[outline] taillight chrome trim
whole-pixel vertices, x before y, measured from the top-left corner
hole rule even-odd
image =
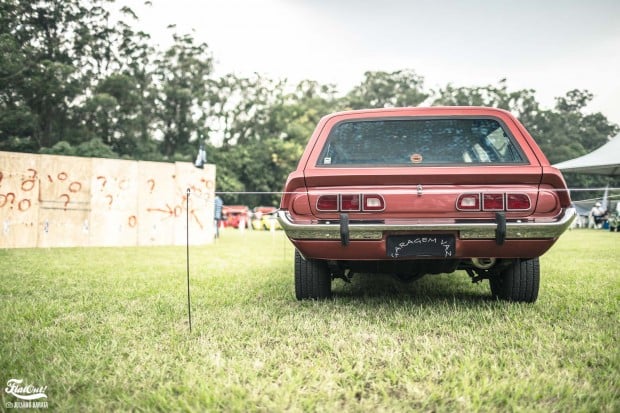
[[[458,211],[469,212],[476,212],[481,211],[482,205],[482,198],[480,193],[472,192],[468,192],[470,193],[463,193],[458,196],[456,200],[455,207]],[[465,209],[459,207],[459,201],[460,203],[462,197],[466,197],[467,196],[477,196],[478,200],[478,206],[477,208]]]
[[[339,207],[339,211],[344,212],[359,212],[362,208],[362,204],[361,206],[362,199],[361,194],[354,194],[342,193],[340,194],[339,195],[338,201]],[[344,206],[343,200],[343,196],[348,196],[357,197],[357,203],[358,207],[355,209],[345,209]]]
[[[532,199],[527,193],[523,192],[483,192],[479,193],[475,192],[466,192],[459,195],[458,196],[455,202],[455,207],[457,211],[464,212],[477,212],[481,211],[488,212],[499,212],[503,211],[514,212],[520,212],[532,210]],[[529,206],[526,208],[509,208],[508,199],[510,195],[526,196]],[[484,199],[486,195],[502,196],[502,208],[484,208]],[[478,199],[478,208],[463,208],[460,206],[463,198],[469,196],[476,196]]]
[[[367,194],[361,193],[357,194],[345,193],[327,193],[319,195],[316,199],[315,204],[316,210],[320,212],[382,212],[386,210],[386,202],[383,195],[372,193]],[[344,209],[342,199],[343,196],[358,196],[358,203],[359,207],[356,209]],[[325,209],[319,208],[319,201],[324,197],[332,197],[336,197],[336,209]],[[367,208],[366,199],[369,197],[380,198],[381,208]]]
[[[381,212],[385,211],[386,207],[386,204],[385,199],[382,195],[378,194],[361,194],[361,203],[362,211],[365,212]],[[366,208],[366,198],[369,197],[375,197],[380,198],[382,206],[384,206],[380,209],[368,208]]]
[[[324,212],[338,212],[340,209],[340,198],[339,194],[327,193],[329,194],[322,194],[318,196],[315,203],[315,207],[317,211]],[[334,209],[323,209],[319,208],[319,202],[322,197],[326,197],[328,196],[335,196],[336,198],[336,208]]]
[[[506,204],[505,193],[495,192],[487,192],[481,194],[481,205],[482,211],[488,212],[492,212],[505,211],[506,209]],[[501,196],[502,206],[499,208],[485,208],[485,196],[487,196],[488,195],[493,195],[497,196],[497,195]]]

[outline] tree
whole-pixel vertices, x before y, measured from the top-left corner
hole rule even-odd
[[[212,108],[208,121],[211,126],[212,138],[213,143],[228,146],[258,141],[277,135],[281,131],[273,129],[270,121],[272,108],[282,104],[284,83],[266,79],[257,74],[252,77],[239,77],[233,74],[227,74],[218,79],[212,79],[209,84],[209,103]]]
[[[412,70],[400,70],[391,73],[382,71],[372,72],[365,72],[365,77],[361,84],[355,87],[346,95],[345,100],[346,105],[352,109],[377,108],[407,106],[417,106],[426,100],[430,96],[423,89],[424,79]]]
[[[156,86],[156,103],[155,116],[162,134],[161,153],[170,159],[176,152],[186,150],[190,141],[202,138],[205,134],[205,121],[208,116],[208,91],[207,87],[213,67],[213,60],[206,43],[196,44],[192,36],[173,34],[174,43],[155,63],[157,67],[155,72]]]
[[[501,108],[509,111],[516,115],[523,123],[528,124],[531,118],[539,113],[541,109],[535,97],[535,91],[532,89],[525,89],[513,91],[508,90],[506,79],[501,79],[497,86],[492,85],[469,87],[456,87],[450,84],[439,90],[433,98],[432,105],[455,106],[483,106]]]
[[[109,12],[102,6],[106,0],[67,0],[63,1],[45,0],[34,2],[27,0],[5,0],[0,6],[0,47],[4,53],[0,68],[0,110],[11,120],[4,123],[0,133],[0,139],[5,147],[15,145],[34,150],[44,147],[50,147],[64,138],[66,133],[76,128],[73,110],[84,90],[88,90],[96,75],[105,72],[116,48],[112,38],[115,29],[109,25]],[[24,125],[16,123],[17,118],[26,121]]]

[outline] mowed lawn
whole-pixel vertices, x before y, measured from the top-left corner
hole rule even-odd
[[[280,233],[228,231],[213,245],[190,248],[190,262],[193,332],[188,332],[185,247],[93,248],[0,250],[0,410],[17,399],[3,391],[9,378],[23,379],[25,384],[45,387],[50,411],[268,411],[399,411],[558,411],[620,411],[620,234],[599,230],[574,230],[565,234],[541,260],[542,278],[539,299],[535,304],[515,304],[491,300],[487,281],[473,285],[465,273],[426,277],[412,284],[403,284],[388,276],[356,276],[352,284],[334,282],[335,298],[324,302],[299,302],[294,299],[292,247]]]

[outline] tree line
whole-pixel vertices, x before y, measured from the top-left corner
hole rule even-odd
[[[163,51],[153,47],[149,34],[135,28],[139,18],[130,8],[123,7],[117,19],[109,10],[115,4],[108,0],[3,0],[0,4],[0,150],[23,152],[160,161],[193,161],[200,143],[206,143],[208,162],[217,164],[217,191],[280,191],[288,173],[293,170],[316,124],[322,116],[338,110],[401,106],[438,105],[479,105],[508,109],[524,123],[552,163],[582,155],[602,145],[620,130],[601,113],[587,113],[586,109],[593,96],[589,91],[574,89],[557,98],[553,108],[542,108],[532,89],[508,90],[506,79],[486,86],[460,87],[451,84],[434,91],[424,85],[424,77],[412,70],[366,72],[360,83],[344,93],[332,85],[306,80],[292,86],[285,81],[266,78],[262,76],[214,75],[214,58],[207,45],[188,34],[177,34],[171,26],[172,45]],[[223,195],[225,203],[276,204],[278,196],[266,194],[261,196]],[[571,187],[586,187],[617,183],[601,177],[568,174],[566,178]]]

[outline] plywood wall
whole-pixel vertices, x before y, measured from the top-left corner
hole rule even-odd
[[[189,242],[194,245],[206,244],[212,241],[214,233],[213,222],[213,209],[215,165],[205,165],[205,169],[197,169],[190,163],[164,163],[0,152],[0,248],[31,247],[160,245],[184,245],[188,233],[186,223],[189,218]]]

